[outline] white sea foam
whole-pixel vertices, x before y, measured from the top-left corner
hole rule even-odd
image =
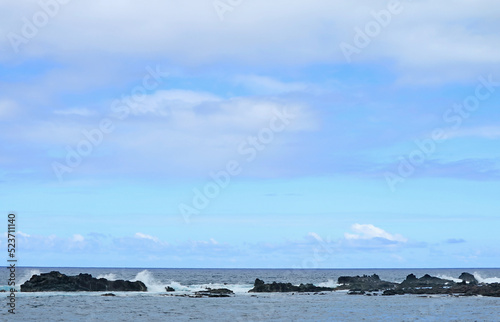
[[[340,285],[338,284],[334,281],[335,280],[330,279],[329,278],[327,282],[323,282],[316,285],[322,287],[327,287],[334,288]]]
[[[119,279],[116,274],[112,273],[107,273],[109,274],[100,274],[96,277],[99,278],[97,279],[104,278],[111,281],[115,281]]]
[[[147,270],[142,270],[144,271],[139,272],[132,281],[141,281],[145,284],[148,289],[149,292],[165,292],[165,284],[161,282],[154,278],[153,274],[149,271]]]
[[[37,275],[41,274],[41,271],[38,269],[30,269],[26,271],[25,271],[23,275],[16,281],[16,285],[21,285],[30,279],[33,275]]]
[[[500,278],[498,277],[492,277],[486,278],[481,276],[478,272],[474,272],[473,274],[477,281],[481,283],[500,283]],[[457,283],[463,282],[462,281],[462,280],[458,278],[456,278],[446,275],[437,275],[437,277],[444,279],[452,280]]]
[[[500,283],[500,278],[498,277],[492,277],[486,278],[481,276],[478,272],[474,272],[473,274],[476,279],[481,283]]]
[[[148,292],[153,293],[162,293],[166,292],[166,287],[172,287],[176,292],[183,293],[191,293],[208,289],[209,288],[214,289],[223,288],[227,288],[231,290],[235,293],[247,293],[254,286],[250,284],[235,284],[213,283],[202,284],[184,285],[176,281],[172,281],[164,283],[155,278],[151,272],[147,270],[142,270],[144,271],[139,272],[132,281],[141,281],[148,287]],[[107,278],[105,277],[113,274],[107,274],[101,276]]]
[[[442,279],[451,280],[457,283],[463,282],[461,281],[463,280],[456,278],[446,275],[442,274],[441,275],[437,275],[437,277]]]
[[[215,289],[226,288],[231,290],[235,293],[248,293],[248,291],[254,287],[250,284],[234,284],[212,283],[202,284],[184,285],[180,283],[175,281],[171,281],[171,282],[164,285],[163,287],[167,287],[168,286],[173,288],[176,292],[189,293],[200,291],[208,289]],[[160,291],[165,291],[164,288]]]
[[[204,290],[208,288],[214,289],[225,288],[232,290],[235,293],[248,293],[249,290],[253,288],[253,285],[247,284],[231,284],[211,283],[207,283],[209,284],[196,285],[192,285],[192,287],[195,291]]]

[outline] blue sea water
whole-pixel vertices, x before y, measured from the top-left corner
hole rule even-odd
[[[75,275],[89,272],[92,276],[110,279],[141,280],[148,286],[148,292],[114,292],[115,297],[103,297],[101,292],[70,292],[16,293],[16,314],[8,314],[7,293],[0,293],[4,300],[0,317],[2,321],[214,321],[494,321],[500,321],[500,298],[481,297],[427,296],[408,295],[398,296],[352,296],[343,291],[316,294],[282,293],[248,293],[256,277],[268,282],[277,281],[295,284],[310,283],[321,286],[335,286],[338,277],[344,275],[378,274],[382,279],[395,282],[402,282],[408,274],[413,273],[419,277],[427,273],[444,278],[455,279],[464,271],[472,273],[481,281],[491,283],[500,281],[500,269],[361,269],[357,270],[339,269],[299,270],[273,269],[166,269],[112,268],[18,268],[16,274],[17,287],[33,275],[56,270],[68,275]],[[190,294],[208,287],[213,288],[225,287],[234,291],[235,295],[229,298],[199,298],[179,297],[170,295]],[[0,288],[7,290],[8,270],[4,268],[0,273]],[[165,286],[172,286],[177,292],[166,294]]]

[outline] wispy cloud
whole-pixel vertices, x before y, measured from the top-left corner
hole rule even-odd
[[[351,228],[354,234],[349,233],[345,233],[344,236],[346,240],[370,240],[378,238],[383,239],[390,241],[397,242],[403,242],[401,243],[407,242],[407,239],[402,236],[398,234],[393,235],[387,232],[382,229],[370,224],[354,224]]]
[[[239,84],[249,89],[255,93],[260,95],[273,94],[287,93],[292,92],[300,92],[311,88],[309,84],[298,82],[283,82],[273,78],[267,76],[247,75],[236,76],[235,80],[236,84]]]
[[[156,243],[157,243],[161,241],[156,237],[149,235],[138,232],[134,236],[137,238],[141,239],[145,239],[150,240]]]

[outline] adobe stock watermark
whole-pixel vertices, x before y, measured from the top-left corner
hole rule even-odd
[[[495,93],[497,88],[500,87],[500,82],[494,81],[491,74],[487,78],[483,76],[479,77],[474,93],[468,96],[460,103],[456,103],[445,111],[442,116],[444,123],[451,125],[445,128],[437,127],[431,133],[431,137],[426,139],[413,141],[417,147],[408,153],[398,158],[399,162],[395,171],[389,171],[384,174],[386,182],[393,193],[396,189],[396,186],[404,182],[416,172],[417,168],[423,165],[436,151],[439,143],[445,142],[448,137],[448,133],[458,130],[462,126],[463,122],[471,116],[471,114],[480,108],[482,102],[486,101]]]
[[[393,17],[402,13],[404,9],[400,0],[392,0],[387,4],[386,8],[379,11],[371,11],[370,15],[374,18],[366,23],[362,29],[358,27],[354,28],[355,34],[351,43],[342,42],[339,46],[346,60],[350,63],[352,60],[352,55],[361,53],[363,49],[369,46],[373,39],[380,35],[380,34],[392,21]]]
[[[84,129],[81,133],[83,138],[74,146],[65,146],[66,154],[63,162],[56,161],[52,162],[52,168],[54,173],[61,183],[63,180],[63,176],[67,173],[71,173],[83,162],[84,158],[89,156],[93,152],[95,148],[102,144],[105,136],[111,133],[115,130],[116,121],[123,121],[129,116],[132,110],[137,111],[145,100],[148,92],[157,89],[164,80],[169,74],[161,71],[158,66],[154,69],[149,66],[145,68],[147,72],[143,78],[141,84],[136,86],[127,94],[122,95],[120,99],[115,99],[110,106],[113,113],[107,117],[102,118],[96,127],[89,130]]]
[[[68,4],[72,0],[41,0],[37,2],[40,9],[33,14],[30,18],[24,17],[22,19],[23,24],[19,33],[11,32],[7,33],[7,38],[10,42],[11,46],[15,53],[20,53],[20,45],[25,45],[32,39],[38,35],[41,29],[45,28],[50,22],[54,18],[58,15],[62,7]]]
[[[221,22],[225,20],[225,16],[228,12],[232,12],[235,8],[239,7],[245,0],[214,0],[212,4]]]
[[[227,188],[231,182],[232,178],[238,176],[243,170],[242,162],[232,159],[227,162],[224,168],[216,172],[211,172],[209,175],[211,179],[200,189],[196,188],[192,190],[193,194],[192,200],[189,204],[183,203],[179,204],[178,208],[185,222],[189,224],[191,216],[199,214],[210,205],[211,201],[219,196],[221,192]],[[272,117],[269,121],[268,126],[261,128],[259,132],[254,136],[250,136],[240,143],[237,149],[238,154],[244,158],[244,162],[249,163],[253,162],[257,157],[259,153],[265,149],[274,139],[276,134],[283,132],[296,116],[285,109],[279,111],[275,109]]]

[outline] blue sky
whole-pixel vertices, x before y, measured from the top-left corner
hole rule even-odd
[[[500,39],[498,35],[500,8],[495,1],[347,1],[189,1],[108,2],[47,0],[16,3],[0,0],[0,187],[1,213],[16,212],[19,263],[26,266],[337,268],[432,267],[499,267],[500,123]]]

